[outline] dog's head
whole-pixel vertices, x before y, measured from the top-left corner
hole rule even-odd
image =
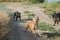
[[[32,20],[35,22],[37,22],[39,20],[39,16],[34,16]]]

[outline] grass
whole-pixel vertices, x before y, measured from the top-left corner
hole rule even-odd
[[[34,14],[29,11],[25,11],[24,14],[25,12],[25,16],[29,17],[27,18],[30,19],[34,16],[36,15]]]
[[[46,12],[50,17],[56,9],[56,8],[60,7],[59,5],[60,5],[59,3],[58,3],[52,2],[54,3],[50,3],[46,4]]]
[[[33,3],[31,2],[21,2],[22,5],[33,5]]]
[[[51,17],[51,16],[55,10],[59,7],[60,7],[60,4],[55,2],[50,2],[52,3],[43,2],[45,3],[40,3],[36,4],[41,8],[44,8],[46,12],[47,15]]]
[[[52,25],[44,23],[45,22],[41,22],[39,25],[39,27],[41,30],[48,31],[54,31],[52,32],[56,31],[52,26]]]
[[[46,12],[46,14],[50,16],[51,18],[51,16],[56,9],[56,8],[60,7],[60,4],[55,2],[50,2],[52,3],[43,2],[45,3],[38,3],[34,4],[37,5],[41,8],[44,8]],[[26,4],[29,5],[35,5],[31,2],[26,2],[25,6]],[[23,4],[24,4],[24,3],[23,2]]]

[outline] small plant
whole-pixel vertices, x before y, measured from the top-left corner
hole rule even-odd
[[[49,31],[56,31],[52,26],[52,25],[44,23],[45,22],[43,22],[39,24],[39,28],[42,30]]]
[[[34,16],[36,15],[28,11],[23,12],[25,13],[25,14],[28,18],[29,19],[30,19]]]
[[[28,1],[34,3],[32,4],[41,3],[45,2],[45,0],[30,0]]]
[[[26,11],[23,13],[32,13],[30,11]]]

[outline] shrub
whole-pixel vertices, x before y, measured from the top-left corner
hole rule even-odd
[[[56,31],[52,26],[52,25],[44,23],[45,22],[43,22],[39,24],[39,28],[42,30],[49,31]]]
[[[32,13],[30,11],[26,11],[23,13]]]
[[[46,1],[44,0],[28,0],[34,4],[35,3],[42,3]]]
[[[34,16],[36,15],[28,11],[23,12],[25,13],[25,14],[28,18],[29,19],[30,19]]]

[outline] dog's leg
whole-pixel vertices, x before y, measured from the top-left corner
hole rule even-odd
[[[42,36],[42,32],[38,29],[38,35],[41,36]]]
[[[21,21],[21,16],[19,16],[19,20]]]
[[[18,20],[18,16],[16,16],[16,22]]]
[[[57,24],[59,24],[59,20],[57,20]]]
[[[20,20],[21,22],[21,18],[20,16]]]
[[[34,35],[36,38],[36,34],[35,30],[31,29],[31,31]]]
[[[15,16],[12,17],[15,19]]]
[[[27,32],[28,28],[26,26],[25,34]]]
[[[57,24],[59,24],[59,18],[57,18]]]
[[[57,21],[58,20],[54,20],[54,27],[55,25]]]
[[[25,31],[26,33],[29,27],[28,21],[25,26],[26,30]]]

